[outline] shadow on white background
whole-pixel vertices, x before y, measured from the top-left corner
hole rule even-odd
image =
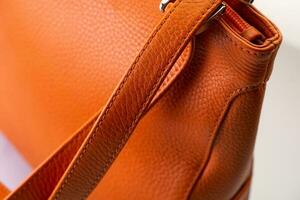
[[[255,153],[255,166],[251,200],[300,200],[300,48],[288,43],[283,43],[277,58],[270,81],[269,81],[262,112],[260,126],[258,133],[257,142]]]

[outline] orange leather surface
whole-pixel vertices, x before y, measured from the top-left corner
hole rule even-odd
[[[2,199],[9,194],[9,190],[0,182],[0,198]]]
[[[183,0],[177,1],[153,31],[147,42],[112,95],[104,108],[87,138],[84,142],[52,194],[50,199],[66,199],[82,197],[86,197],[99,182],[108,171],[130,136],[160,86],[184,48],[191,39],[200,26],[204,24],[220,4],[220,1],[194,1],[192,2]],[[164,36],[168,34],[167,38]]]
[[[0,44],[1,48],[0,59],[0,127],[16,145],[30,162],[34,166],[40,163],[86,121],[100,109],[105,104],[119,80],[133,60],[162,16],[157,7],[157,3],[149,1],[141,3],[134,1],[103,1],[99,3],[92,1],[67,1],[61,2],[17,1],[2,1],[0,5]],[[185,53],[185,57],[178,61],[177,65],[180,69],[188,60],[191,49]],[[24,133],[31,135],[27,139],[27,144],[23,142]]]
[[[239,91],[232,103],[226,112],[218,133],[215,138],[209,158],[207,161],[205,168],[197,181],[197,183],[194,187],[194,191],[192,194],[191,199],[199,199],[199,197],[206,199],[232,199],[237,192],[237,189],[242,187],[244,182],[246,182],[252,169],[252,154],[255,142],[257,128],[264,92],[264,84]],[[228,182],[231,184],[223,184]],[[235,187],[235,191],[231,189]],[[223,165],[227,162],[226,166]]]
[[[253,8],[249,8],[259,20],[268,36],[268,40],[262,45],[253,45],[238,36],[224,22],[212,22],[206,31],[196,37],[193,55],[190,45],[177,63],[178,70],[191,61],[181,74],[175,70],[177,78],[165,94],[141,121],[126,145],[90,198],[97,199],[232,199],[251,173],[251,160],[265,84],[271,72],[273,61],[281,39],[277,29],[269,21],[259,14]],[[131,63],[152,30],[162,16],[157,10],[157,3],[152,1],[140,3],[136,1],[105,1],[100,4],[90,1],[68,1],[59,3],[31,1],[1,1],[0,6],[0,52],[0,126],[17,145],[33,165],[37,165],[59,145],[104,105],[118,81]],[[45,189],[49,185],[58,181],[77,149],[72,149],[67,146],[53,158],[61,165],[47,165],[47,170],[42,166],[36,174],[50,178],[36,178],[30,185],[42,188],[36,193],[20,191],[15,198],[22,198],[26,192],[28,199],[37,199],[42,196],[47,196],[53,188]],[[91,128],[92,122],[70,141],[80,144]],[[162,62],[158,53],[156,57],[146,58],[152,62]],[[115,125],[122,125],[124,118],[120,118]],[[82,189],[76,182],[71,187]],[[38,9],[44,6],[48,9]]]
[[[195,53],[191,64],[179,78],[168,92],[141,122],[118,158],[92,195],[95,199],[99,197],[111,199],[124,199],[128,197],[135,199],[185,199],[195,193],[196,198],[203,199],[197,193],[210,197],[207,193],[203,194],[195,187],[206,164],[214,138],[218,133],[217,131],[224,113],[234,97],[251,86],[258,87],[265,82],[265,75],[268,70],[270,61],[274,52],[273,46],[269,46],[264,50],[257,52],[241,41],[237,42],[235,36],[225,32],[219,25],[215,24],[203,34],[197,37]],[[249,149],[240,156],[232,157],[234,164],[224,162],[217,165],[208,165],[207,170],[218,175],[226,172],[227,167],[234,172],[237,172],[233,178],[218,180],[216,183],[210,179],[206,188],[222,184],[223,191],[219,195],[227,196],[234,195],[245,180],[245,174],[249,169],[249,161],[240,163],[239,159],[248,159],[252,152],[256,126],[249,130],[252,138],[244,148]],[[252,98],[257,102],[256,112],[259,112],[262,94],[257,92]],[[215,154],[221,157],[227,151],[220,151]],[[238,151],[233,147],[226,147],[231,151]],[[258,117],[258,113],[253,113],[252,119]],[[123,188],[117,192],[114,192],[116,188]],[[140,192],[132,192],[138,187]],[[235,119],[232,123],[236,124],[239,119]],[[241,128],[246,130],[245,123]],[[246,110],[245,116],[250,111]],[[279,39],[275,35],[274,40]],[[143,179],[143,185],[139,184]],[[218,187],[213,189],[222,190]],[[233,145],[236,141],[231,141]],[[126,173],[126,179],[123,178]]]

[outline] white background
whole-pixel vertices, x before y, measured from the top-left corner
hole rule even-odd
[[[284,37],[284,41],[278,54],[271,79],[269,82],[263,108],[257,142],[255,156],[255,166],[251,200],[300,200],[300,1],[294,0],[257,0],[253,3],[280,28]]]
[[[257,0],[254,3],[263,13],[272,19],[280,28],[284,36],[284,41],[278,55],[274,68],[273,74],[269,83],[264,104],[257,141],[255,156],[255,164],[253,186],[250,200],[300,200],[300,38],[300,1],[294,0]],[[30,169],[6,141],[4,137],[0,137],[0,180],[4,182],[11,188],[16,187],[21,180],[29,173]],[[23,166],[22,169],[15,169],[16,166]],[[15,176],[15,179],[10,178]]]

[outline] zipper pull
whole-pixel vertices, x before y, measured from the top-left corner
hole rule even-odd
[[[247,22],[234,10],[229,6],[227,6],[227,8],[224,14],[221,19],[227,24],[238,34],[242,37],[251,42],[257,44],[261,44],[264,42],[265,38],[265,36],[258,30]]]

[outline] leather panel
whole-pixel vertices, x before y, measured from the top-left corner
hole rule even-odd
[[[152,99],[175,62],[182,51],[191,39],[200,26],[204,24],[220,4],[220,1],[193,1],[184,0],[177,1],[155,29],[147,42],[117,87],[104,108],[91,131],[65,173],[56,187],[50,198],[53,199],[62,199],[86,197],[93,188],[100,182],[115,160],[121,150],[126,143]],[[164,37],[168,34],[168,38]]]
[[[216,134],[210,155],[204,170],[199,176],[196,184],[191,194],[191,199],[195,200],[200,199],[211,200],[220,199],[218,200],[234,199],[233,197],[238,193],[238,189],[242,188],[242,184],[248,180],[251,175],[252,165],[252,157],[260,113],[262,103],[264,94],[264,85],[259,85],[259,86],[247,88],[240,90],[236,97],[234,97],[230,106],[224,116],[219,130]]]
[[[260,51],[254,51],[250,45],[240,40],[225,27],[215,22],[206,32],[196,37],[195,52],[191,63],[178,78],[166,94],[143,119],[113,165],[92,195],[91,199],[103,198],[110,199],[186,199],[197,180],[198,174],[203,171],[211,148],[213,144],[213,138],[223,114],[227,109],[231,99],[241,88],[258,85],[264,82],[265,74],[270,66],[272,56],[275,52],[273,44]],[[223,196],[230,195],[239,189],[240,185],[232,186],[231,182],[227,182]],[[244,181],[244,177],[239,177],[236,181],[241,185]],[[254,141],[247,141],[249,146]],[[248,163],[240,163],[245,167]],[[258,98],[258,108],[261,102]],[[140,192],[133,192],[138,188]],[[236,120],[234,123],[240,124]],[[278,40],[275,36],[274,41]]]
[[[90,199],[185,199],[189,197],[208,199],[231,197],[238,191],[250,171],[250,160],[263,93],[260,89],[240,97],[231,106],[231,101],[243,88],[256,87],[265,83],[271,72],[274,58],[281,40],[280,34],[269,23],[268,30],[271,36],[264,46],[253,46],[235,35],[226,25],[214,22],[207,30],[196,38],[194,55],[189,65],[179,76],[172,86],[143,119],[119,156],[92,195]],[[37,164],[101,107],[107,100],[117,83],[147,39],[153,28],[162,16],[157,10],[157,4],[149,1],[141,4],[136,1],[104,1],[100,3],[95,1],[65,1],[59,2],[21,1],[15,0],[0,2],[0,44],[2,48],[0,55],[0,125],[30,160],[33,165]],[[58,157],[65,164],[50,167],[54,170],[53,180],[35,181],[33,187],[46,187],[51,181],[57,182],[61,175],[60,167],[65,167],[74,154],[76,149],[67,149],[64,154],[69,154],[68,160]],[[188,63],[192,50],[187,48],[178,64],[180,70]],[[37,194],[28,192],[28,199],[37,199],[42,196],[48,196],[50,191],[42,190]],[[226,154],[232,154],[232,161],[223,166],[219,164]],[[79,138],[87,134],[90,129],[90,124],[79,133]],[[239,149],[237,142],[243,140],[242,152],[236,152],[234,148]],[[233,177],[233,169],[237,170],[241,176]],[[26,134],[27,143],[19,139]],[[74,140],[80,144],[82,139]],[[171,76],[172,83],[175,76]]]
[[[158,2],[148,1],[141,3],[137,1],[106,0],[101,2],[92,0],[86,1],[73,1],[47,2],[35,0],[29,1],[11,0],[0,2],[0,94],[0,127],[34,167],[42,161],[93,115],[105,104],[116,85],[146,41],[151,32],[162,17],[162,13],[158,12]],[[176,64],[178,71],[187,63],[192,52],[191,44]],[[22,138],[25,134],[29,135],[25,144]],[[177,75],[173,72],[173,76]]]

